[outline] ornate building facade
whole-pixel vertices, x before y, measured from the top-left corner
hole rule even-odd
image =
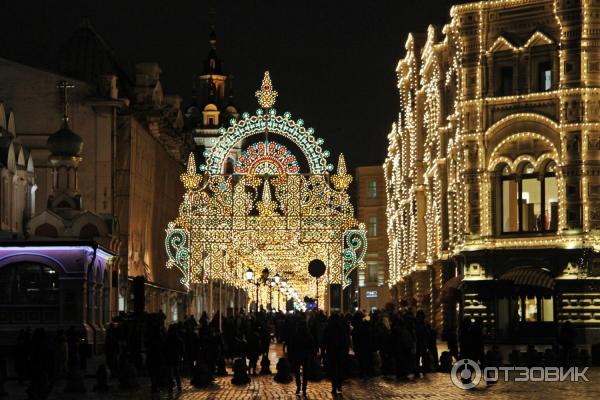
[[[552,340],[561,322],[570,321],[580,332],[578,340],[592,342],[600,340],[600,187],[600,88],[599,4],[593,1],[543,0],[497,0],[453,6],[450,22],[441,29],[430,26],[425,34],[410,34],[405,44],[406,54],[397,65],[398,86],[401,100],[399,117],[389,135],[388,156],[384,164],[387,188],[390,278],[401,300],[426,310],[437,327],[455,324],[460,317],[483,318],[492,341]]]
[[[23,326],[43,326],[51,330],[73,325],[85,330],[91,343],[102,343],[105,324],[121,311],[133,311],[133,278],[145,277],[145,310],[151,312],[164,311],[168,322],[180,319],[191,312],[192,299],[174,272],[165,269],[164,228],[178,212],[171,205],[180,201],[184,191],[173,177],[183,172],[186,158],[194,145],[190,135],[186,134],[180,97],[165,95],[160,82],[160,67],[154,63],[138,64],[131,76],[116,62],[112,51],[89,23],[84,22],[60,50],[57,73],[0,58],[0,73],[4,83],[0,89],[0,99],[14,114],[0,106],[0,147],[2,151],[2,230],[0,234],[0,287],[13,294],[0,298],[0,334],[14,332]],[[67,126],[63,110],[64,100],[57,86],[62,82],[71,85]],[[26,281],[31,292],[40,294],[29,298]],[[16,125],[14,115],[21,116]]]

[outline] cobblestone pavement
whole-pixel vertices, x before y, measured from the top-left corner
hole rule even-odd
[[[426,378],[403,382],[397,382],[392,378],[384,377],[368,380],[354,379],[346,382],[341,395],[337,399],[357,400],[368,399],[388,399],[393,400],[416,399],[470,399],[543,400],[566,399],[572,400],[587,399],[600,399],[600,368],[589,369],[586,375],[590,382],[501,382],[488,388],[483,383],[473,390],[457,389],[451,382],[449,374],[437,373],[428,374]],[[168,400],[201,400],[222,399],[226,400],[267,399],[301,399],[295,396],[295,383],[279,384],[273,381],[273,376],[254,376],[250,384],[236,387],[230,383],[231,376],[217,378],[215,384],[206,389],[200,390],[191,386],[186,379],[182,393],[171,395],[164,393],[156,395],[150,393],[148,381],[141,378],[142,388],[134,392],[120,392],[116,390],[117,382],[111,381],[111,392],[104,394],[88,393],[84,395],[63,394],[64,382],[57,384],[49,400]],[[308,382],[308,399],[333,399],[328,381],[324,380],[318,383]],[[25,388],[11,381],[7,386],[10,400],[26,400]],[[274,346],[269,357],[275,362],[279,349]],[[90,391],[93,386],[93,379],[86,379],[86,386]],[[271,370],[275,370],[273,361]]]

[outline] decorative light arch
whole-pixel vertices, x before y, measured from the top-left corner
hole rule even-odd
[[[312,296],[316,294],[316,282],[308,276],[307,265],[313,258],[319,258],[327,265],[327,271],[320,281],[345,287],[350,283],[350,273],[357,268],[364,268],[367,240],[364,224],[356,220],[348,191],[353,178],[347,172],[344,157],[340,154],[335,173],[332,165],[327,163],[329,152],[321,148],[323,140],[315,137],[312,129],[304,129],[302,120],[292,121],[289,112],[280,117],[272,107],[278,94],[273,89],[267,73],[257,96],[261,107],[254,116],[244,115],[241,121],[232,120],[230,129],[223,129],[211,150],[205,152],[206,164],[196,169],[194,153],[190,153],[186,172],[180,178],[186,190],[176,219],[170,222],[166,230],[165,246],[168,257],[167,267],[176,269],[182,274],[181,283],[189,288],[194,283],[217,280],[242,288],[248,288],[244,273],[249,268],[255,270],[267,267],[272,273],[276,272],[297,290],[297,294]],[[223,173],[223,167],[232,147],[248,137],[267,132],[267,137],[249,146],[233,168],[233,174]],[[272,140],[272,133],[287,137],[305,154],[310,169],[309,173],[300,173],[296,156],[285,146]],[[252,299],[255,292],[249,289],[248,294]]]
[[[206,159],[206,164],[198,166],[200,170],[215,174],[221,174],[225,160],[234,146],[249,137],[263,133],[275,134],[285,137],[298,146],[306,158],[309,165],[311,174],[323,174],[333,171],[333,165],[327,162],[330,152],[321,148],[325,140],[315,137],[313,128],[305,128],[303,119],[293,120],[290,113],[286,112],[282,115],[278,115],[276,109],[270,107],[274,105],[277,92],[273,91],[268,71],[266,72],[261,88],[257,93],[259,103],[263,108],[258,109],[253,117],[248,113],[244,113],[239,121],[234,118],[230,119],[230,128],[221,127],[219,131],[221,135],[210,149],[205,150],[204,155]]]

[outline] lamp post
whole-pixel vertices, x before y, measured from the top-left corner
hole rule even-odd
[[[287,285],[287,283],[285,280],[281,280],[279,283],[280,292],[278,295],[278,309],[281,310],[280,304],[281,294],[285,294],[285,290]]]
[[[270,284],[271,286],[271,290],[277,288],[281,289],[285,287],[285,281],[281,281],[281,276],[277,273],[273,276],[273,280]],[[277,291],[276,290],[277,296],[277,306],[278,310],[282,310],[280,308],[280,298],[281,294]],[[271,303],[272,301],[272,291],[271,293]],[[272,307],[271,305],[271,309],[272,311]]]
[[[250,283],[256,285],[256,314],[259,310],[259,306],[258,302],[259,298],[259,291],[260,285],[266,283],[268,280],[269,271],[268,268],[264,268],[261,275],[258,279],[254,280],[254,272],[250,267],[246,272],[246,280]]]

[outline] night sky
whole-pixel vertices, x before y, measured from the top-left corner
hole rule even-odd
[[[429,24],[442,25],[448,21],[450,5],[462,2],[447,0],[284,0],[216,0],[217,52],[227,72],[233,74],[237,105],[244,111],[254,112],[257,107],[253,92],[258,88],[264,70],[270,70],[274,86],[279,92],[276,108],[281,112],[290,111],[294,118],[303,118],[307,126],[312,126],[335,157],[341,151],[345,153],[350,168],[360,165],[382,164],[387,146],[387,134],[399,110],[395,73],[396,64],[403,53],[407,32],[425,32]],[[163,71],[161,81],[167,94],[178,94],[189,101],[192,74],[200,71],[208,52],[209,8],[207,1],[126,0],[44,1],[0,1],[0,56],[32,65],[51,68],[56,62],[57,49],[68,37],[84,17],[88,17],[97,30],[114,50],[120,62],[127,67],[139,62],[158,61]]]

